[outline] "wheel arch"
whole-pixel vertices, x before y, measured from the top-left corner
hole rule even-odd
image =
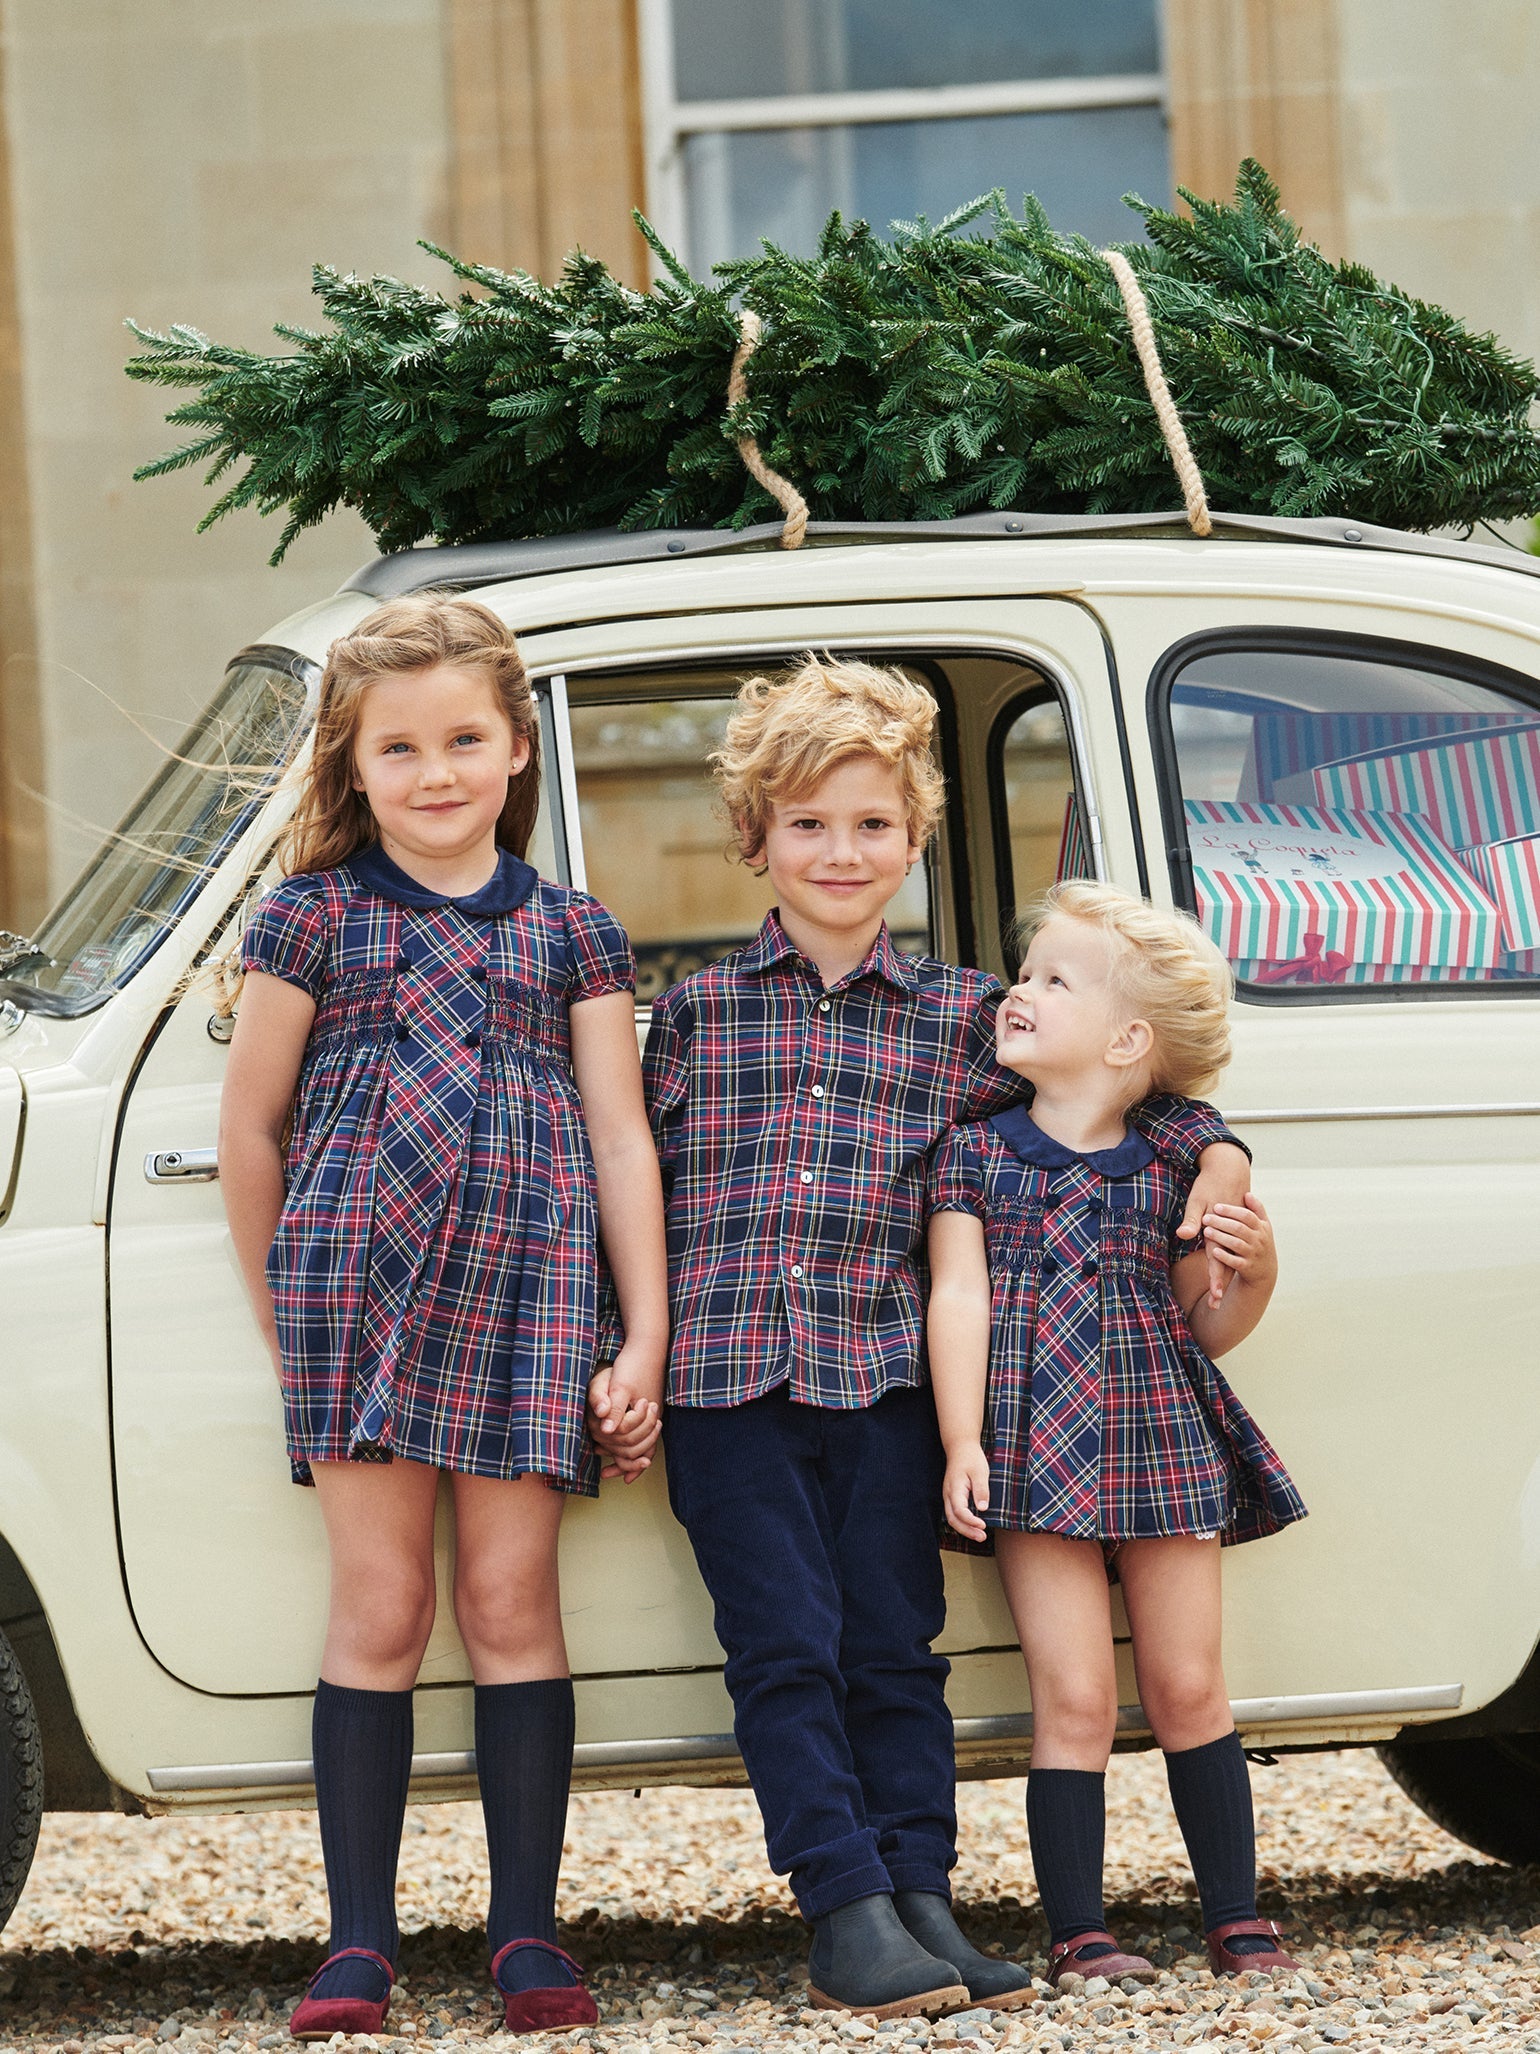
[[[1525,1665],[1516,1678],[1494,1698],[1473,1712],[1431,1722],[1404,1725],[1397,1734],[1394,1745],[1462,1739],[1497,1738],[1507,1735],[1540,1733],[1540,1637],[1536,1640]]]
[[[141,1812],[140,1802],[110,1778],[97,1760],[80,1722],[46,1614],[31,1581],[10,1543],[0,1534],[0,1626],[17,1657],[32,1697],[44,1745],[44,1810]]]

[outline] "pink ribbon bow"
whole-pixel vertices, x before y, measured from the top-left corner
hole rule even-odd
[[[1341,951],[1324,951],[1324,936],[1318,931],[1309,931],[1303,936],[1304,954],[1291,961],[1260,967],[1252,973],[1251,983],[1268,985],[1292,982],[1302,984],[1331,984],[1344,982],[1353,958]]]

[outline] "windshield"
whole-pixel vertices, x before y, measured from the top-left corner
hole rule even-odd
[[[230,666],[218,694],[113,834],[106,839],[24,953],[8,939],[0,994],[33,1009],[69,1015],[87,1012],[123,985],[156,948],[269,794],[307,727],[318,668],[290,650],[248,650]]]

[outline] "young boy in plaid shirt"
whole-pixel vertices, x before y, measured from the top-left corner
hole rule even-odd
[[[988,974],[897,953],[882,917],[937,824],[944,786],[930,753],[935,702],[899,672],[808,658],[794,676],[746,683],[715,766],[744,861],[767,869],[778,901],[754,941],[658,998],[643,1064],[666,1197],[673,1324],[664,1443],[670,1495],[713,1599],[739,1746],[765,1821],[768,1855],[813,1927],[812,2001],[888,2017],[1029,1999],[1027,1973],[973,1949],[951,1916],[949,1874],[956,1858],[954,1734],[943,1691],[949,1664],[931,1650],[945,1618],[938,1526],[943,1462],[924,1359],[923,1202],[927,1154],[950,1123],[999,1112],[1023,1087],[995,1063],[993,1014],[1002,989]],[[1156,1148],[1191,1167],[1208,1150],[1187,1217],[1246,1193],[1249,1160],[1209,1107],[1149,1100],[1133,1116]]]

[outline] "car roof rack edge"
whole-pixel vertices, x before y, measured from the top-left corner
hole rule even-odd
[[[625,531],[616,528],[511,541],[419,546],[375,557],[340,588],[383,600],[427,589],[460,590],[553,573],[775,549],[780,544],[780,521],[740,529],[692,528]],[[1108,515],[991,512],[929,522],[810,522],[806,533],[808,546],[998,539],[1074,539],[1142,537],[1187,540],[1202,547],[1179,512]],[[1439,534],[1414,533],[1336,518],[1291,519],[1214,512],[1214,540],[1263,540],[1414,554],[1482,563],[1540,578],[1540,558],[1518,547],[1478,544]]]

